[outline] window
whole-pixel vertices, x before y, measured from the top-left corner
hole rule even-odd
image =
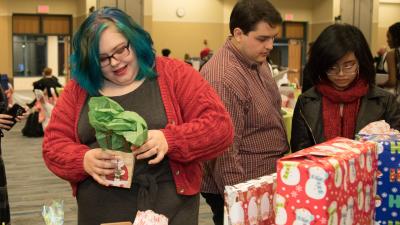
[[[40,36],[18,35],[13,35],[13,71],[15,76],[35,76],[40,75],[43,68],[47,66],[47,45],[46,36]]]
[[[36,76],[41,76],[42,70],[46,67],[52,68],[54,75],[63,75],[68,74],[67,62],[70,51],[70,45],[69,40],[72,33],[72,16],[68,15],[56,15],[34,14],[13,14],[13,72],[14,76],[21,76],[25,77]]]

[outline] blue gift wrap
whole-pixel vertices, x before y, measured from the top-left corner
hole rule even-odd
[[[400,135],[358,135],[357,139],[365,141],[373,141],[378,143],[378,170],[376,205],[376,213],[375,220],[378,224],[385,225],[400,225]]]

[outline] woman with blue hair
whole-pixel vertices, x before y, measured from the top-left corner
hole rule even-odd
[[[53,111],[52,117],[46,130],[43,142],[43,156],[48,168],[58,176],[70,182],[78,205],[78,224],[92,225],[110,222],[127,221],[133,222],[137,211],[150,209],[168,217],[170,224],[198,224],[199,192],[202,175],[201,162],[219,156],[233,141],[233,128],[229,115],[215,92],[196,70],[183,62],[163,57],[155,57],[150,35],[139,26],[124,12],[115,8],[103,8],[92,13],[80,26],[73,39],[73,53],[71,59],[72,79],[66,86]],[[131,147],[136,160],[131,188],[127,189],[110,187],[103,177],[114,173],[115,165],[111,163],[114,156],[102,150],[96,141],[94,129],[89,125],[88,114],[88,99],[93,96],[107,96],[120,104],[126,110],[135,111],[145,119],[149,129],[147,141],[139,148]]]

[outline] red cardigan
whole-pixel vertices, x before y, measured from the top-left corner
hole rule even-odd
[[[214,158],[221,154],[233,142],[233,125],[228,113],[216,93],[197,71],[190,66],[183,62],[166,58],[156,58],[156,68],[158,75],[158,82],[168,121],[166,127],[162,130],[168,143],[168,156],[176,187],[177,193],[184,195],[192,195],[199,192],[202,178],[202,161]],[[55,107],[49,124],[46,129],[42,147],[44,160],[48,168],[59,177],[70,182],[73,190],[73,195],[76,196],[77,184],[90,176],[83,169],[83,158],[89,147],[80,143],[77,130],[79,117],[87,96],[87,92],[79,86],[76,81],[72,80],[66,86]]]

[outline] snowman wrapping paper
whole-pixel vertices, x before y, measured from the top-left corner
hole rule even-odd
[[[225,191],[224,195],[225,201],[225,212],[224,225],[271,225],[274,223],[273,202],[273,197],[276,185],[276,174],[264,176],[231,186],[225,186]]]
[[[364,143],[344,138],[336,138],[331,140],[286,156],[278,160],[277,169],[277,183],[275,199],[275,224],[280,225],[286,224],[301,225],[347,225],[356,224],[363,225],[372,224],[374,213],[374,203],[377,163],[376,144],[369,142]]]
[[[373,141],[377,143],[378,148],[378,169],[377,184],[376,211],[375,220],[377,224],[386,225],[396,225],[400,224],[400,135],[388,135],[372,134],[370,135],[357,135],[357,139],[364,141]]]

